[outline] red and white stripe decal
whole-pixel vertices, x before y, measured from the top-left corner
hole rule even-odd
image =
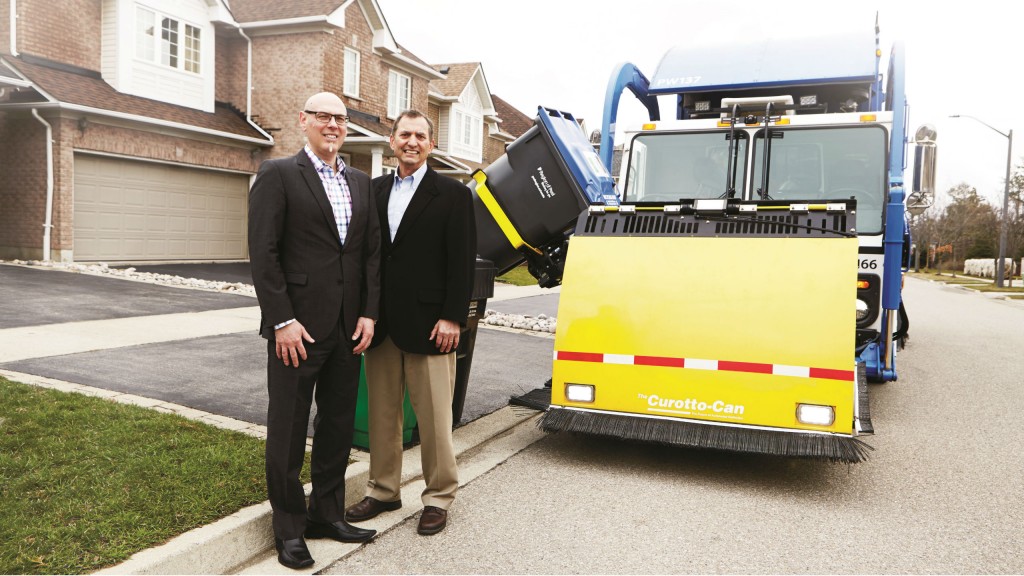
[[[563,351],[555,351],[554,360],[615,364],[683,368],[701,370],[750,373],[847,381],[855,380],[855,371],[775,364],[719,360],[612,354]]]

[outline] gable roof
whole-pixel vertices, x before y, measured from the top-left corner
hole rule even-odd
[[[501,121],[500,125],[501,130],[517,138],[521,136],[534,125],[534,120],[495,94],[491,94],[497,116]]]
[[[0,110],[4,107],[51,105],[87,113],[120,117],[145,123],[159,124],[191,131],[201,132],[268,145],[274,144],[245,119],[244,115],[218,102],[213,113],[121,93],[105,82],[99,72],[81,69],[23,54],[17,57],[0,56],[0,62],[32,85],[30,90],[24,90],[11,95],[9,99],[0,103]]]
[[[229,8],[238,22],[256,22],[293,19],[314,16],[322,16],[331,14],[347,2],[336,0],[228,0]]]
[[[444,78],[430,82],[430,86],[431,90],[445,97],[456,99],[460,96],[481,66],[479,62],[472,62],[468,63],[438,64],[431,66],[436,70],[444,74]]]

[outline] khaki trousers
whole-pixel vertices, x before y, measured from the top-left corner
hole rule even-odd
[[[367,495],[383,502],[392,502],[400,499],[402,456],[403,406],[406,389],[417,418],[423,474],[426,486],[421,495],[422,505],[448,509],[458,488],[458,473],[452,437],[452,398],[455,384],[456,354],[427,355],[402,352],[388,337],[379,345],[364,353],[368,395],[370,465]]]

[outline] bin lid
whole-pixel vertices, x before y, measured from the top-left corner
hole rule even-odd
[[[542,131],[549,137],[569,172],[568,176],[574,180],[590,203],[618,206],[619,202],[612,177],[601,161],[593,146],[586,137],[574,117],[570,114],[541,106],[538,110],[538,126],[542,126]]]

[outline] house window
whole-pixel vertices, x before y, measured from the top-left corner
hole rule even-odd
[[[345,48],[344,53],[344,80],[343,93],[348,96],[359,98],[360,66],[360,52],[349,48]]]
[[[178,68],[178,51],[179,47],[178,34],[178,21],[165,17],[161,19],[161,63],[172,68]]]
[[[388,117],[393,118],[397,117],[402,111],[409,109],[411,98],[411,80],[408,76],[389,70]]]
[[[467,113],[460,110],[455,110],[455,126],[454,133],[455,143],[463,148],[475,151],[479,150],[481,145],[482,125],[482,119],[473,115]]]
[[[136,14],[136,56],[140,59],[152,62],[155,58],[155,40],[153,23],[155,19],[155,14],[151,11],[141,7],[137,7]]]
[[[185,26],[185,56],[184,67],[187,72],[200,73],[200,29],[187,23]]]
[[[149,9],[136,6],[136,58],[150,62],[159,63],[170,68],[195,73],[200,73],[201,49],[201,29]]]

